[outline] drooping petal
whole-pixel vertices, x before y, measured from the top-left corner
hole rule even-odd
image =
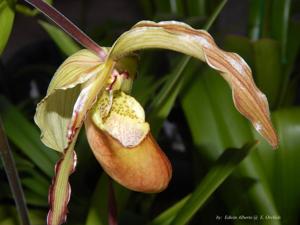
[[[68,204],[71,192],[71,188],[68,181],[70,175],[76,166],[76,161],[74,155],[76,154],[74,150],[75,143],[79,132],[87,113],[95,102],[99,93],[101,93],[106,85],[112,71],[114,64],[113,62],[107,62],[96,78],[91,81],[86,82],[83,86],[78,98],[74,103],[71,113],[72,117],[68,120],[69,124],[60,131],[66,138],[66,144],[67,146],[64,150],[62,158],[58,163],[55,170],[55,176],[53,179],[49,194],[50,209],[47,217],[48,225],[59,225],[65,221],[67,216],[67,204]]]
[[[48,199],[50,207],[47,217],[47,225],[59,225],[66,222],[67,214],[68,212],[67,205],[70,199],[71,193],[71,188],[69,182],[69,177],[74,171],[76,167],[77,160],[76,153],[74,150],[74,146],[77,138],[78,132],[77,133],[73,140],[65,151],[61,159],[57,163],[55,167],[55,176],[53,177],[51,186],[50,186]]]
[[[87,50],[81,50],[68,58],[59,68],[55,74],[49,86],[46,97],[38,104],[34,120],[41,130],[41,138],[44,144],[51,148],[61,152],[67,147],[68,141],[66,134],[72,113],[74,105],[81,89],[81,85],[96,77],[103,68],[103,64],[97,56]]]
[[[152,136],[150,131],[141,143],[134,147],[130,148],[124,147],[121,143],[106,132],[98,128],[92,121],[90,117],[88,117],[85,123],[86,132],[90,146],[96,158],[103,168],[111,177],[122,185],[132,190],[141,192],[152,193],[163,191],[167,187],[172,175],[172,168],[168,159],[164,153],[160,148]]]
[[[149,21],[143,21],[138,23],[130,30],[122,35],[115,43],[111,49],[108,57],[117,60],[130,53],[137,50],[151,48],[162,48],[177,51],[197,58],[205,62],[214,69],[220,72],[221,76],[227,81],[232,89],[232,93],[235,106],[239,112],[249,119],[257,131],[275,148],[278,144],[278,138],[270,120],[268,103],[266,97],[256,86],[253,80],[251,70],[245,61],[238,55],[234,53],[224,51],[218,48],[213,39],[205,30],[196,30],[186,24],[172,21],[156,23]]]

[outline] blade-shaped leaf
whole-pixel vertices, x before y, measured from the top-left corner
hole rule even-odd
[[[272,3],[272,20],[271,25],[272,37],[279,41],[281,45],[281,56],[282,62],[286,62],[287,58],[286,59],[287,49],[288,30],[289,22],[290,10],[291,4],[291,0],[284,0],[286,1],[278,0],[273,0]]]
[[[195,144],[198,148],[201,155],[211,161],[217,158],[221,153],[223,149],[230,147],[239,147],[244,143],[252,139],[251,129],[246,122],[234,109],[229,97],[230,92],[224,81],[209,71],[203,73],[196,79],[194,79],[190,87],[183,92],[182,99],[182,104],[193,138]],[[265,174],[261,167],[262,162],[258,159],[256,151],[251,154],[239,167],[239,174],[259,181],[247,193],[247,198],[255,207],[256,213],[267,215],[278,215],[269,187],[265,178]],[[280,224],[280,221],[272,221],[276,224]],[[230,201],[235,201],[235,199],[230,199]]]
[[[155,96],[150,107],[149,117],[149,121],[152,126],[151,127],[153,133],[158,134],[158,132],[161,127],[164,120],[169,114],[182,87],[184,83],[184,77],[182,76],[183,70],[187,70],[191,73],[195,72],[195,65],[191,65],[196,62],[190,63],[190,57],[187,56],[182,58],[174,70],[174,72],[169,76],[165,82],[165,85],[161,89],[159,93]],[[187,65],[189,65],[188,69],[186,69]]]
[[[16,206],[19,216],[21,223],[25,225],[29,225],[31,224],[29,219],[27,206],[23,190],[21,184],[19,175],[16,166],[14,158],[7,139],[3,125],[1,116],[0,118],[0,157],[3,163],[4,167],[9,183],[11,191],[15,201]]]
[[[162,121],[168,116],[182,88],[190,78],[195,72],[198,67],[197,62],[191,60],[191,56],[183,56],[179,61],[176,66],[171,73],[167,78],[164,85],[161,89],[158,94],[154,96],[150,106],[149,118],[152,130],[154,134],[158,134],[159,129],[162,125]],[[209,29],[218,16],[225,5],[227,1],[223,0],[214,11],[204,26],[204,29]],[[204,10],[204,2],[196,0],[197,1],[190,1],[189,4],[194,6],[196,10]]]
[[[161,213],[151,221],[152,222],[147,225],[166,225],[170,224],[177,214],[182,208],[184,206],[191,196],[191,194],[188,195],[180,200],[172,206],[167,209]]]
[[[40,25],[43,27],[53,40],[62,52],[67,55],[71,55],[80,50],[79,46],[66,34],[61,30],[55,26],[43,21],[39,21]]]
[[[206,16],[207,11],[206,2],[205,0],[191,0],[186,2],[188,10],[190,16],[202,16],[202,17]]]
[[[289,26],[290,27],[288,35],[287,46],[288,51],[287,52],[287,63],[284,67],[284,71],[282,89],[280,96],[279,104],[277,105],[282,106],[284,103],[285,99],[289,94],[289,90],[291,74],[294,68],[294,65],[296,60],[299,53],[300,45],[299,38],[300,40],[300,23],[298,22],[291,22]]]
[[[262,39],[253,43],[254,57],[254,66],[255,76],[257,84],[266,95],[269,101],[270,107],[274,108],[278,102],[278,100],[281,89],[282,79],[283,81],[281,62],[280,47],[279,43],[275,41],[267,39]],[[269,59],[265,63],[261,63],[266,59]]]
[[[50,177],[53,175],[53,166],[57,159],[57,155],[53,152],[49,151],[49,149],[45,146],[42,143],[39,139],[39,134],[36,128],[21,114],[19,110],[15,107],[6,99],[2,96],[0,96],[0,102],[1,106],[0,113],[3,118],[4,122],[4,126],[7,134],[9,138],[15,145],[19,147],[26,156],[33,161],[36,166],[42,171]]]
[[[95,225],[93,224],[102,225],[107,225],[108,223],[108,183],[110,178],[105,174],[103,174],[100,178],[92,196],[91,200],[91,204],[85,225]],[[113,183],[114,188],[117,202],[117,206],[118,212],[122,212],[128,199],[131,192],[127,189],[121,186],[116,183]]]
[[[295,108],[288,108],[276,111],[273,115],[274,124],[278,131],[279,137],[281,141],[278,151],[272,154],[270,154],[268,145],[263,141],[258,146],[260,155],[263,162],[263,168],[267,175],[273,195],[275,199],[281,218],[283,224],[288,225],[294,225],[298,224],[298,216],[300,197],[299,191],[300,185],[299,179],[297,179],[299,172],[299,165],[298,161],[300,156],[299,150],[300,146],[299,134],[300,130],[300,120],[299,115],[300,111],[299,107]]]
[[[14,18],[15,14],[13,10],[11,9],[6,0],[2,0],[0,3],[0,26],[1,30],[0,35],[0,55],[1,55],[6,45],[13,27]]]
[[[250,150],[254,147],[255,143],[245,145],[242,149],[229,149],[224,152],[218,159],[214,164],[207,174],[203,179],[197,186],[194,192],[190,195],[181,200],[173,206],[164,212],[154,219],[151,225],[162,224],[166,225],[169,224],[187,224],[194,214],[203,206],[206,201],[224,181],[234,170],[245,157],[249,154]]]
[[[250,2],[250,6],[249,25],[249,35],[251,39],[255,41],[255,40],[259,39],[259,38],[261,34],[263,21],[264,15],[264,1],[262,0],[253,0]]]
[[[253,47],[252,43],[250,39],[242,36],[234,35],[229,35],[227,36],[226,36],[224,41],[226,49],[230,50],[228,51],[236,52],[248,63],[251,68],[253,68],[254,64],[253,53]],[[254,78],[255,78],[255,73],[253,74]]]
[[[79,43],[81,44],[88,49],[93,52],[100,58],[104,61],[106,56],[106,51],[102,48],[96,43],[73,23],[68,19],[61,13],[48,3],[46,1],[40,0],[24,0],[39,10],[45,15],[59,26],[67,33]]]

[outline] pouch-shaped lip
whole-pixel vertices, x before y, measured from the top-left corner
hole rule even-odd
[[[150,132],[147,135],[141,143],[136,146],[131,148],[127,148],[121,145],[121,143],[115,139],[106,132],[99,129],[92,121],[90,117],[85,122],[86,132],[89,144],[96,158],[106,172],[116,181],[129,189],[136,191],[150,193],[154,193],[162,191],[167,187],[172,175],[172,169],[171,164],[165,154],[158,145]]]

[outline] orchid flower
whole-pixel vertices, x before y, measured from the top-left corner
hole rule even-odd
[[[110,175],[115,181],[132,190],[149,193],[160,192],[167,187],[172,175],[172,170],[170,162],[151,134],[150,126],[145,120],[145,113],[140,104],[129,94],[136,71],[137,63],[134,53],[138,50],[153,48],[168,49],[192,56],[206,63],[212,68],[218,71],[231,87],[234,104],[237,110],[243,115],[250,120],[254,127],[274,148],[278,145],[278,140],[270,119],[268,103],[266,97],[256,86],[253,80],[251,70],[245,61],[235,53],[227,52],[218,48],[210,34],[204,30],[197,30],[184,23],[173,21],[166,21],[157,23],[149,21],[142,21],[133,26],[130,30],[122,34],[115,42],[111,48],[102,48],[91,40],[69,21],[48,5],[37,0],[29,1],[56,22],[66,31],[72,34],[78,42],[88,48],[71,55],[57,70],[48,88],[46,96],[37,106],[35,117],[35,122],[41,130],[41,139],[44,144],[57,151],[61,152],[62,156],[55,168],[55,173],[49,193],[50,210],[47,219],[48,225],[56,225],[64,223],[66,219],[67,207],[71,191],[68,181],[68,176],[75,170],[77,158],[74,148],[80,130],[84,125],[88,141],[92,151],[106,173]],[[59,24],[63,19],[65,24]]]

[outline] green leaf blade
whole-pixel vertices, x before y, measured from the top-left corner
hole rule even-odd
[[[7,43],[11,32],[13,27],[14,18],[15,14],[13,10],[9,7],[8,3],[4,0],[2,0],[0,3],[0,26],[1,30],[0,35],[0,55],[2,54]]]
[[[2,96],[0,96],[0,103],[2,107],[0,111],[4,121],[4,126],[6,130],[7,134],[9,138],[15,145],[19,147],[26,156],[33,161],[38,168],[50,177],[53,175],[53,165],[57,159],[57,155],[42,144],[40,140],[38,131],[35,128],[17,109]],[[16,124],[18,124],[18,129],[16,129]]]
[[[183,225],[187,223],[197,211],[214,192],[224,181],[234,170],[239,163],[248,155],[250,151],[255,146],[255,142],[251,144],[247,144],[241,149],[228,149],[222,154],[208,173],[192,194],[183,207],[178,213],[174,220],[172,221],[171,225]]]
[[[261,39],[253,43],[254,59],[254,72],[256,80],[258,87],[262,89],[262,90],[266,95],[269,101],[270,107],[273,108],[277,106],[281,89],[281,85],[283,80],[281,62],[280,46],[278,42],[268,39]],[[262,63],[265,59],[269,59],[266,63]]]
[[[58,47],[65,55],[69,56],[75,53],[80,50],[80,48],[77,44],[77,43],[72,40],[69,36],[60,29],[55,26],[43,21],[39,21],[39,23],[45,30],[49,35]]]

